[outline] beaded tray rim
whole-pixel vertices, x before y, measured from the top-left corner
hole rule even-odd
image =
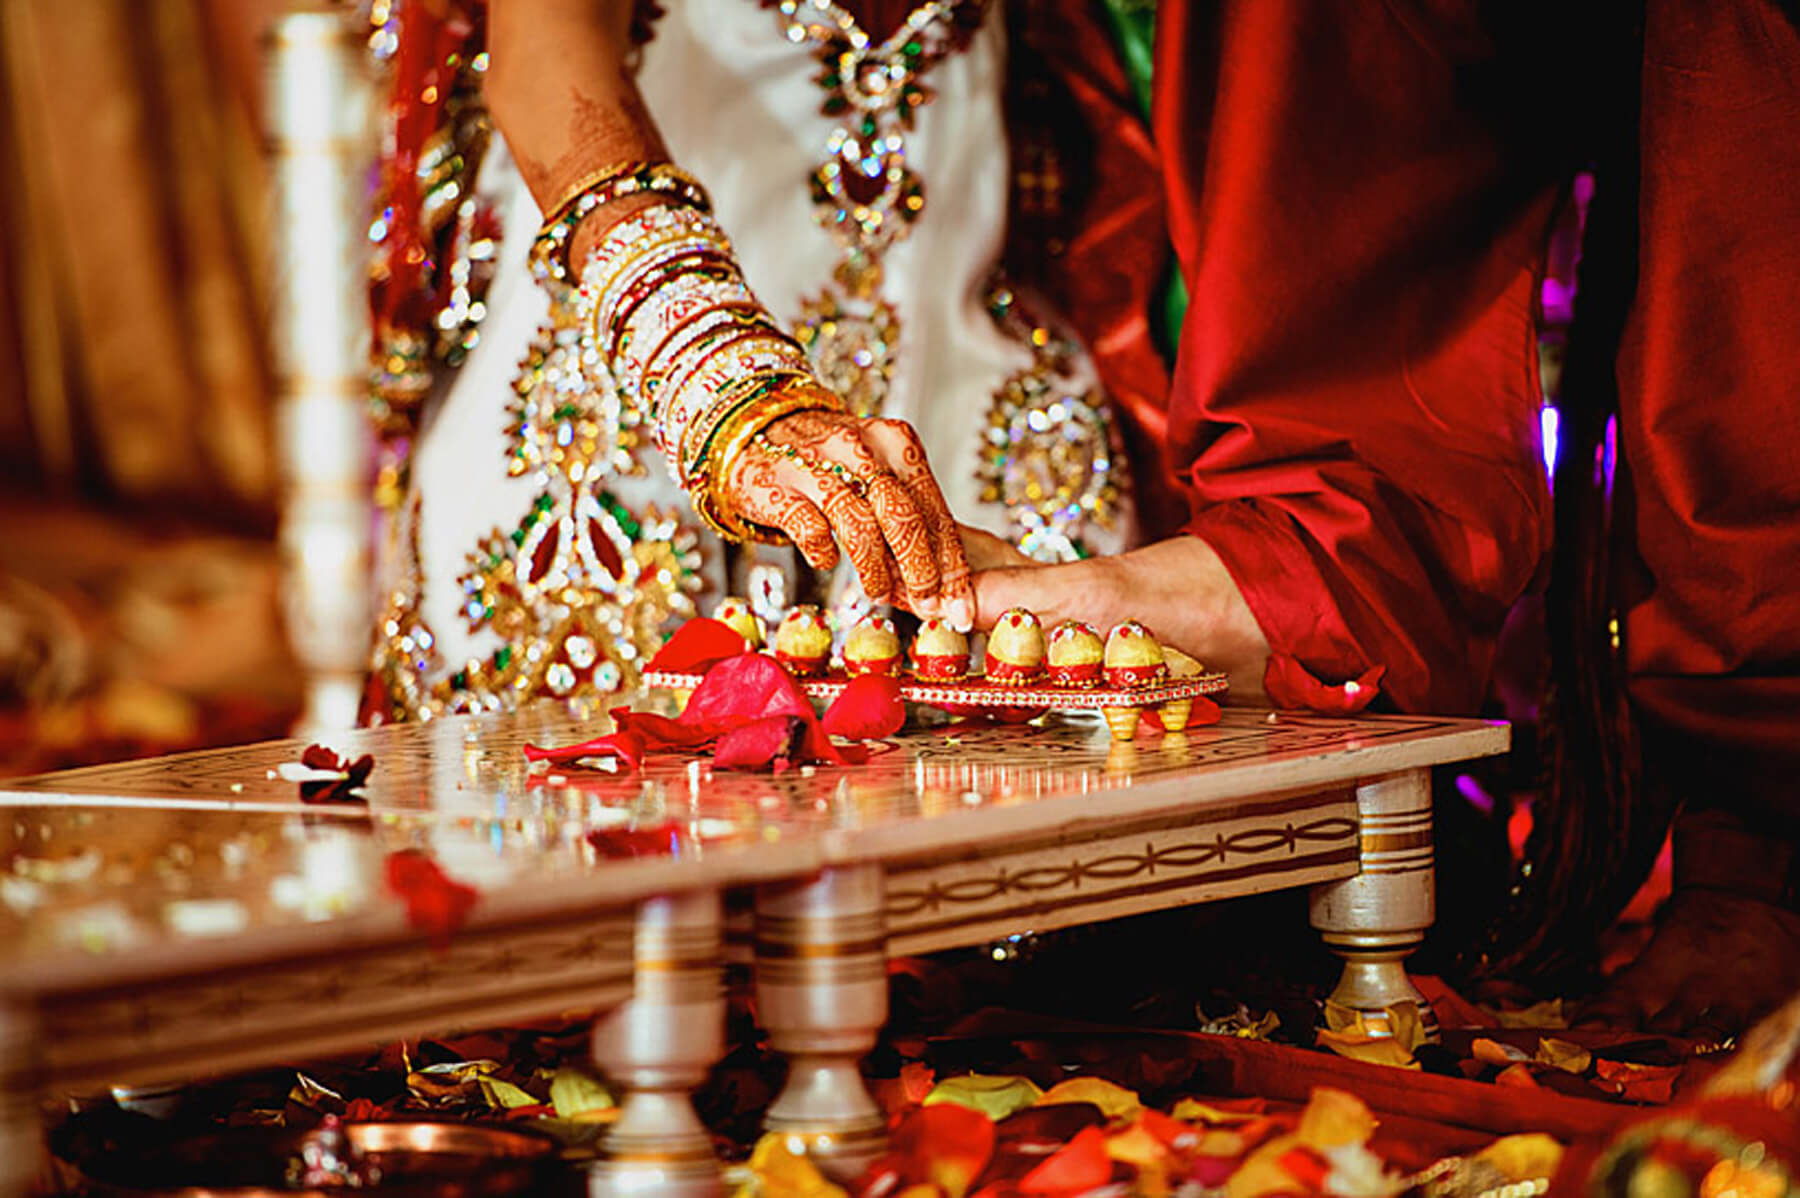
[[[1171,679],[1149,686],[1130,688],[1066,688],[1036,685],[1005,685],[986,682],[981,674],[953,682],[919,679],[908,670],[898,673],[902,701],[932,705],[1008,708],[1041,707],[1056,709],[1096,709],[1157,706],[1168,702],[1218,694],[1229,689],[1226,674],[1215,672]],[[799,680],[808,698],[834,700],[848,685],[848,677],[838,668],[824,676]],[[678,671],[649,671],[642,678],[647,687],[677,690],[694,688],[702,681],[704,674]]]

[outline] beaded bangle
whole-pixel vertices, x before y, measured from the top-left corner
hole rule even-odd
[[[784,335],[764,312],[755,306],[738,304],[716,306],[697,314],[677,327],[647,358],[646,371],[655,370],[660,363],[665,365],[664,373],[672,375],[678,363],[691,360],[698,362],[708,349],[753,334],[780,338]]]
[[[730,250],[729,244],[717,233],[699,234],[687,233],[676,237],[648,240],[632,252],[614,271],[598,278],[596,271],[584,271],[584,288],[594,287],[593,318],[595,331],[616,329],[617,311],[621,302],[647,274],[657,271],[682,258],[703,255],[725,260]]]
[[[707,236],[717,240],[723,247],[729,249],[729,241],[707,213],[665,204],[658,204],[626,217],[609,227],[596,241],[583,265],[582,278],[601,290],[628,259],[668,240],[691,236]]]
[[[544,285],[567,285],[573,274],[568,258],[568,249],[578,225],[597,209],[634,193],[653,192],[663,196],[666,202],[677,202],[704,213],[711,210],[711,199],[696,178],[670,163],[625,163],[596,172],[599,177],[559,204],[547,217],[532,245],[529,261],[533,275]]]
[[[557,197],[556,201],[545,208],[543,224],[547,225],[561,218],[576,204],[582,195],[592,189],[601,188],[647,168],[652,164],[642,160],[622,160],[590,170],[570,185]]]
[[[671,282],[646,300],[621,331],[613,359],[619,371],[644,370],[653,361],[665,356],[671,337],[684,325],[716,309],[737,308],[767,314],[750,290],[738,279],[719,280],[703,275],[690,275]]]
[[[678,336],[694,322],[711,319],[716,313],[735,313],[746,318],[753,317],[772,332],[781,332],[764,308],[743,288],[712,287],[693,282],[684,288],[669,287],[669,294],[656,305],[645,309],[641,320],[628,325],[623,334],[615,361],[620,371],[647,370],[653,363],[670,360]]]
[[[605,326],[611,342],[607,349],[609,358],[617,358],[637,316],[661,293],[672,297],[689,295],[713,285],[728,286],[741,283],[735,265],[716,250],[700,250],[677,257],[646,272],[627,289],[617,303],[615,313]]]

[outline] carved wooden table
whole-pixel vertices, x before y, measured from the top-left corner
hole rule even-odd
[[[763,775],[712,771],[707,763],[654,758],[641,773],[528,769],[519,748],[594,735],[552,709],[345,733],[331,747],[377,758],[364,806],[304,806],[277,767],[298,761],[303,742],[282,741],[0,782],[8,858],[0,876],[0,1196],[22,1192],[38,1160],[36,1104],[46,1094],[179,1079],[369,1045],[388,1038],[584,1009],[610,1009],[595,1029],[595,1060],[628,1094],[593,1182],[595,1192],[713,1193],[718,1171],[686,1095],[722,1051],[723,893],[752,891],[757,1007],[791,1074],[766,1123],[798,1138],[834,1172],[852,1172],[881,1148],[881,1119],[856,1070],[886,1017],[885,958],[1224,897],[1308,884],[1313,924],[1346,964],[1337,999],[1371,1011],[1413,993],[1400,964],[1433,920],[1429,767],[1505,751],[1504,725],[1419,717],[1330,718],[1228,708],[1218,726],[1115,744],[1098,718],[909,730],[866,764]],[[421,848],[482,896],[446,948],[426,944],[382,879],[387,853]],[[602,857],[590,833],[643,845],[647,828],[667,850],[629,860]]]

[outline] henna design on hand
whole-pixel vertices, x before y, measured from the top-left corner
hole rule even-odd
[[[863,439],[876,449],[921,514],[930,549],[935,555],[939,582],[938,595],[945,604],[966,603],[966,616],[974,616],[974,594],[970,571],[956,523],[931,470],[924,447],[915,430],[906,422],[889,419],[870,420],[863,430]]]
[[[924,615],[938,614],[939,600],[960,604],[963,620],[973,615],[973,591],[956,526],[932,474],[916,434],[905,422],[864,420],[834,411],[802,411],[775,420],[762,434],[768,453],[745,453],[725,481],[725,495],[745,517],[783,529],[815,567],[825,569],[842,554],[849,557],[867,595],[877,602],[892,601]]]
[[[827,495],[837,486],[847,486],[858,501],[855,505],[839,498],[828,512],[843,537],[845,531],[867,537],[871,518],[875,535],[867,548],[844,541],[871,598],[902,589],[917,605],[928,606],[939,590],[938,565],[926,520],[908,492],[862,438],[865,422],[841,413],[799,412],[771,426],[769,439],[792,450],[802,462],[828,466],[814,471]],[[830,468],[834,464],[847,478]]]
[[[830,523],[814,502],[802,493],[794,480],[783,478],[780,464],[770,459],[743,453],[733,465],[730,476],[722,482],[726,495],[744,516],[760,524],[779,529],[787,535],[810,565],[821,571],[829,571],[838,564],[839,554]]]
[[[868,505],[842,482],[818,480],[815,484],[823,491],[821,506],[831,523],[840,545],[848,555],[861,581],[865,594],[874,602],[886,602],[894,586],[887,566],[881,527]]]

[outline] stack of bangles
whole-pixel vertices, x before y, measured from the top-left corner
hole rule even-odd
[[[782,543],[786,538],[743,517],[718,487],[735,458],[778,418],[803,410],[845,410],[841,399],[818,382],[803,351],[754,296],[742,277],[730,242],[711,216],[709,199],[697,180],[669,163],[628,163],[597,172],[551,211],[532,248],[533,275],[571,308],[584,364],[602,364],[622,399],[639,410],[702,521],[728,539]],[[578,224],[603,206],[640,192],[657,200],[612,225],[597,239],[572,287],[568,252]]]

